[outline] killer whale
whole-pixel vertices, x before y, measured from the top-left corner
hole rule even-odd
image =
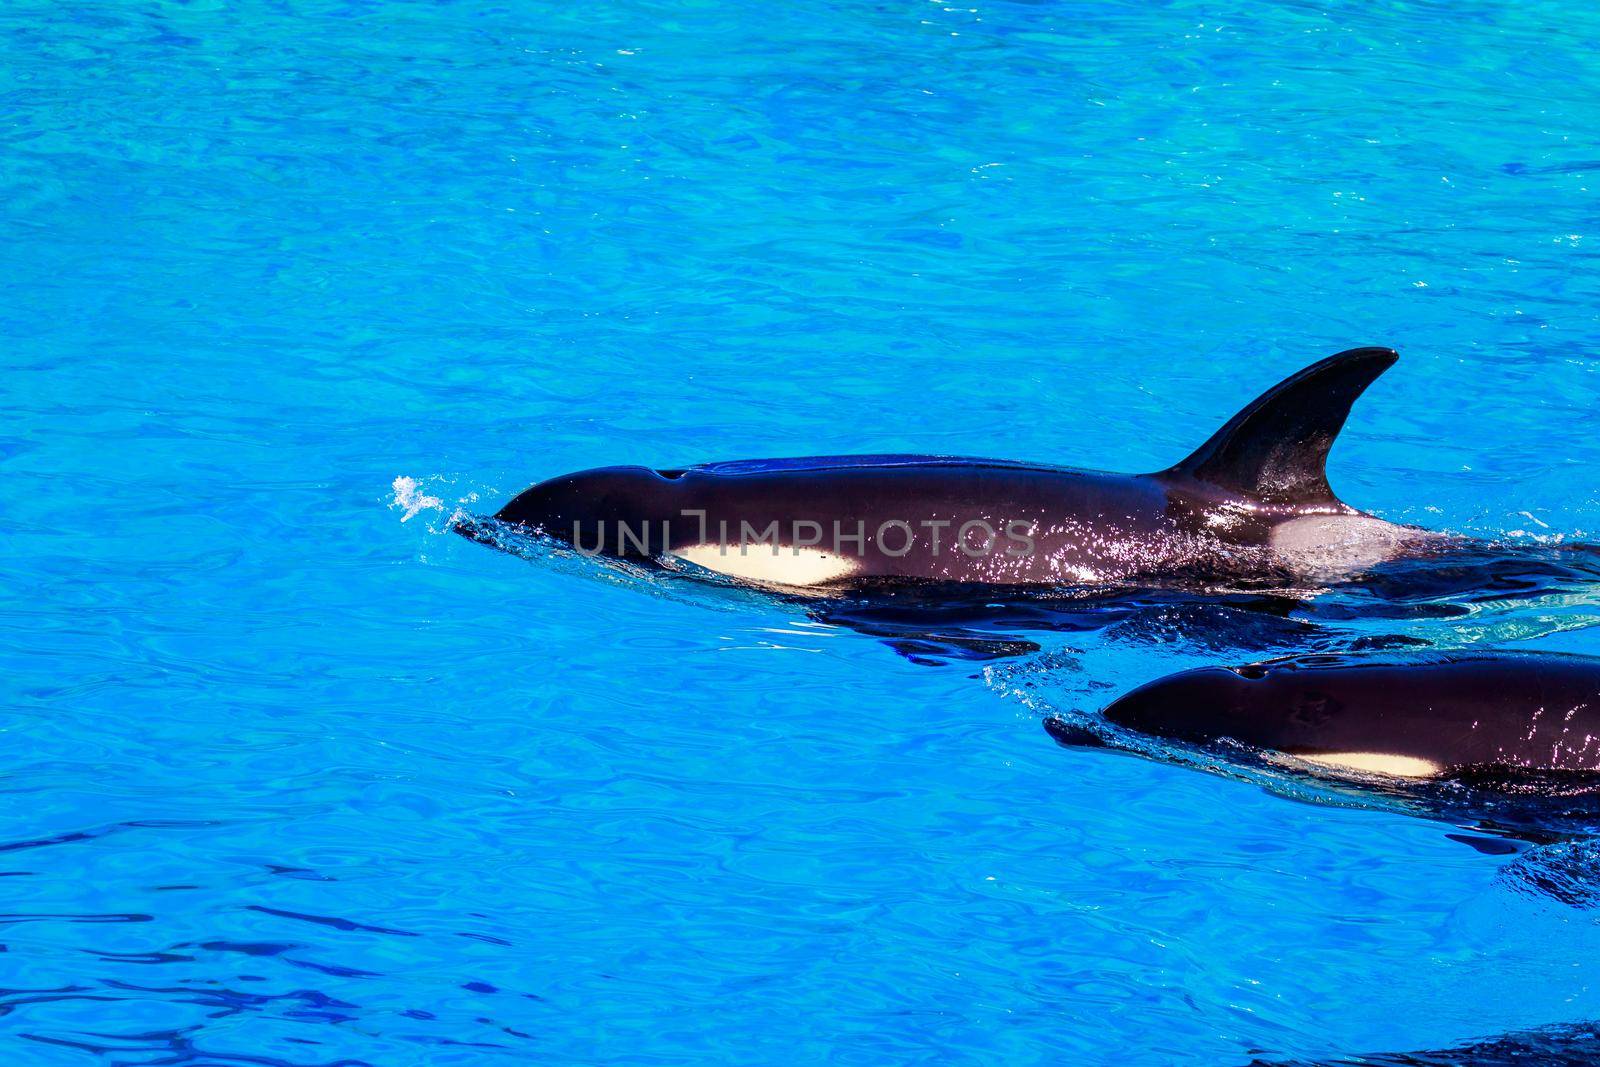
[[[1051,715],[1042,722],[1047,733],[1062,747],[1108,749],[1169,761],[1257,784],[1271,792],[1304,802],[1386,809],[1454,825],[1449,837],[1487,855],[1516,857],[1497,877],[1508,888],[1585,909],[1600,906],[1600,657],[1505,650],[1289,657],[1230,668],[1200,668],[1157,679],[1113,701],[1097,717]]]
[[[1491,855],[1517,851],[1495,843],[1506,838],[1537,845],[1594,841],[1600,833],[1600,658],[1569,654],[1505,651],[1297,655],[1234,667],[1203,667],[1157,679],[1121,696],[1094,717],[1051,715],[1042,722],[1047,733],[1062,747],[1109,749],[1186,764],[1255,782],[1273,791],[1320,803],[1374,804],[1455,824],[1474,836],[1449,835]],[[1584,906],[1600,901],[1600,892],[1583,889]],[[1546,852],[1533,866],[1562,856]]]
[[[493,526],[542,535],[592,555],[716,574],[771,590],[816,593],[863,590],[903,581],[1013,588],[1152,585],[1269,576],[1286,583],[1346,576],[1409,553],[1424,552],[1442,536],[1372,517],[1338,500],[1326,479],[1327,456],[1357,397],[1399,357],[1391,349],[1368,347],[1341,352],[1291,375],[1246,406],[1186,459],[1160,472],[1128,475],[1006,460],[916,455],[855,456],[716,462],[681,468],[608,467],[550,478],[520,493],[486,522],[464,522],[457,528],[463,535],[495,545]]]
[[[1283,754],[1331,774],[1380,774],[1403,778],[1469,777],[1482,783],[1488,775],[1595,775],[1600,782],[1600,658],[1555,653],[1468,651],[1385,657],[1338,655],[1298,656],[1235,667],[1202,667],[1153,681],[1117,699],[1102,712],[1106,722],[1143,734],[1194,745],[1229,740],[1258,751]]]
[[[1471,1040],[1445,1048],[1420,1051],[1371,1053],[1308,1060],[1258,1056],[1250,1060],[1248,1067],[1445,1067],[1527,1067],[1530,1063],[1550,1067],[1580,1067],[1600,1062],[1600,1024],[1590,1022],[1555,1025]]]

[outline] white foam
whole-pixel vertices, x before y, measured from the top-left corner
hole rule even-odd
[[[432,510],[443,511],[444,504],[441,498],[424,493],[420,490],[416,480],[406,476],[399,476],[394,479],[392,486],[394,493],[392,506],[403,510],[401,522],[407,522],[423,511]]]
[[[472,490],[460,495],[453,493],[454,503],[450,503],[442,494],[448,491],[436,486],[454,486],[454,479],[436,476],[425,480],[431,484],[426,490],[418,479],[403,475],[395,478],[391,484],[393,493],[389,507],[401,512],[401,522],[407,522],[423,514],[443,520],[426,524],[429,531],[436,534],[448,534],[456,524],[470,517],[467,507],[479,500],[480,492]]]

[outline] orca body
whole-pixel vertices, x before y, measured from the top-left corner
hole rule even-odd
[[[1209,667],[1183,672],[1146,684],[1111,703],[1102,714],[1110,724],[1145,735],[1201,747],[1229,740],[1266,754],[1282,754],[1332,774],[1378,774],[1413,779],[1458,776],[1480,782],[1526,775],[1600,775],[1600,658],[1548,653],[1454,652],[1383,658],[1333,655],[1294,657],[1233,668]]]
[[[615,466],[552,478],[519,494],[494,516],[495,523],[569,544],[585,555],[700,568],[766,589],[819,594],[871,589],[898,582],[973,584],[987,587],[1138,586],[1267,578],[1288,582],[1341,579],[1393,558],[1424,551],[1440,536],[1382,521],[1338,501],[1325,478],[1327,454],[1357,397],[1398,358],[1391,349],[1359,348],[1328,358],[1293,375],[1251,403],[1186,460],[1160,473],[1127,475],[1000,460],[904,455],[733,461],[667,470]],[[480,522],[459,527],[465,536],[496,543]]]
[[[1391,809],[1452,824],[1462,830],[1446,835],[1487,855],[1517,857],[1499,876],[1512,889],[1586,908],[1600,906],[1600,658],[1528,652],[1395,653],[1327,655],[1293,657],[1234,668],[1199,668],[1156,680],[1110,703],[1100,717],[1046,718],[1044,729],[1063,747],[1110,749],[1161,758],[1252,782],[1272,792],[1307,802]]]

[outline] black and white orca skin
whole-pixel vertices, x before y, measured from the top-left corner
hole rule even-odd
[[[1488,774],[1600,775],[1600,658],[1550,653],[1498,651],[1462,651],[1374,657],[1335,655],[1294,657],[1237,667],[1207,667],[1168,676],[1135,689],[1106,707],[1103,718],[1120,728],[1195,746],[1230,740],[1259,752],[1281,754],[1331,774],[1378,774],[1414,779],[1466,774],[1480,781]]]
[[[1300,656],[1231,668],[1213,667],[1181,672],[1139,687],[1108,705],[1099,716],[1049,717],[1043,727],[1063,747],[1119,750],[1235,777],[1302,801],[1393,810],[1453,824],[1461,831],[1446,835],[1488,855],[1518,857],[1498,875],[1507,888],[1585,908],[1600,907],[1600,658],[1539,652],[1459,651],[1397,654]]]
[[[627,465],[554,477],[519,494],[493,517],[498,524],[564,541],[586,554],[675,565],[687,563],[768,589],[823,593],[908,581],[1011,587],[1157,585],[1180,578],[1199,581],[1276,575],[1288,581],[1338,579],[1408,553],[1425,552],[1440,536],[1377,519],[1340,502],[1326,480],[1327,455],[1355,400],[1398,356],[1387,348],[1359,348],[1325,359],[1280,382],[1240,412],[1187,459],[1158,473],[1128,475],[1001,460],[905,455],[733,461],[666,470]],[[461,533],[494,544],[481,523],[467,523]]]

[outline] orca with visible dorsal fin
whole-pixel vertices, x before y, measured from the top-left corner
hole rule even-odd
[[[1270,506],[1332,508],[1352,511],[1337,499],[1327,481],[1326,464],[1329,452],[1353,405],[1369,385],[1398,359],[1397,353],[1387,348],[1364,348],[1347,351],[1313,364],[1268,390],[1240,412],[1189,457],[1160,476],[1190,479],[1243,499]]]
[[[1182,463],[1154,474],[1126,475],[1004,460],[914,455],[847,456],[723,462],[673,469],[621,465],[554,477],[519,494],[493,517],[461,524],[463,535],[496,545],[495,528],[542,534],[589,554],[710,572],[768,589],[817,595],[906,581],[1029,587],[1161,584],[1175,580],[1344,578],[1438,536],[1378,520],[1340,502],[1327,482],[1327,455],[1358,396],[1398,358],[1390,348],[1358,348],[1322,360],[1277,384],[1241,411]]]

